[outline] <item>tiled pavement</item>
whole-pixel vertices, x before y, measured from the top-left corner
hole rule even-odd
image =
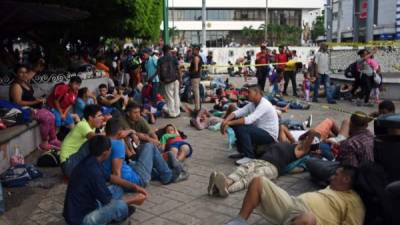
[[[240,192],[232,195],[225,199],[208,197],[206,192],[209,176],[212,171],[216,170],[228,173],[234,169],[233,161],[227,157],[230,153],[227,149],[226,137],[221,136],[218,132],[206,130],[198,131],[188,126],[189,118],[183,114],[179,119],[171,120],[160,119],[157,123],[157,128],[172,122],[189,136],[188,141],[193,144],[194,152],[193,157],[187,161],[190,174],[189,180],[179,183],[164,186],[157,182],[153,182],[148,188],[151,197],[141,206],[137,210],[125,224],[160,225],[175,224],[196,225],[200,224],[209,225],[215,225],[223,223],[236,215],[240,209],[245,192]],[[62,217],[63,201],[66,188],[66,184],[58,184],[43,193],[38,197],[25,199],[13,209],[14,221],[7,217],[7,212],[3,218],[4,224],[55,225],[65,224]],[[311,110],[305,111],[292,110],[288,113],[284,114],[284,118],[303,120],[312,112],[315,124],[328,116],[340,121],[349,116],[343,113],[322,108],[321,104],[311,106]],[[316,189],[309,180],[309,176],[306,172],[302,174],[283,176],[277,180],[278,185],[282,187],[290,193],[296,195],[303,192]],[[269,225],[260,215],[254,214],[250,217],[249,224]],[[355,107],[346,101],[337,105],[349,111],[356,111]],[[20,217],[15,216],[18,210],[24,210]],[[374,108],[357,108],[369,112]]]

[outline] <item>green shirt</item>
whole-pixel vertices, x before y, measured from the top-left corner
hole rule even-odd
[[[131,120],[127,117],[121,119],[121,124],[124,130],[125,129],[132,129],[139,133],[150,134],[151,129],[150,126],[146,120],[142,117],[136,122]]]
[[[87,135],[92,132],[95,132],[95,129],[90,127],[89,123],[85,120],[83,120],[77,124],[68,134],[65,138],[62,143],[61,148],[60,158],[61,162],[65,162],[69,157],[77,152],[82,144],[87,140]]]
[[[173,138],[177,137],[177,134],[171,134],[167,133],[165,134],[161,137],[160,142],[162,144],[166,144],[169,138]]]

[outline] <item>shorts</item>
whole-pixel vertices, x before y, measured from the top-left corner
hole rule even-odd
[[[262,177],[262,182],[261,180],[262,188],[261,199],[260,204],[257,209],[264,216],[266,220],[273,224],[278,224],[287,225],[291,224],[291,220],[299,215],[310,211],[303,201],[297,197],[291,196],[284,190],[276,185],[269,178]]]
[[[70,126],[68,125],[74,124],[74,121],[71,114],[69,113],[67,113],[65,120],[63,120],[61,119],[61,115],[59,111],[53,108],[51,111],[54,115],[55,117],[55,123],[57,127],[66,126]]]
[[[179,150],[181,146],[182,147],[184,145],[188,145],[189,147],[189,152],[186,157],[188,158],[192,155],[193,151],[192,147],[189,143],[182,141],[178,141],[176,142],[175,142],[171,144],[168,145],[168,149],[165,151],[169,151],[171,148],[175,148]]]

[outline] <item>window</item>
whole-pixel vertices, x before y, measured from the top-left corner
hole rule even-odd
[[[222,21],[242,20],[249,21],[265,21],[265,9],[206,9],[207,20]],[[196,21],[201,20],[202,13],[202,9],[169,9],[169,15],[172,20],[179,21],[191,21],[195,20]]]

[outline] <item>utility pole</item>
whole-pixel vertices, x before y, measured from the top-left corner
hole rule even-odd
[[[163,0],[163,29],[164,27],[163,36],[164,44],[167,45],[171,44],[170,43],[169,36],[169,27],[168,10],[168,0]]]
[[[327,3],[325,8],[326,14],[326,30],[327,42],[332,42],[332,26],[333,22],[332,11],[332,0],[327,0]]]
[[[206,46],[206,0],[202,0],[202,47],[205,48]]]
[[[266,4],[265,19],[265,29],[264,27],[265,35],[264,33],[265,37],[265,41],[268,42],[268,21],[269,17],[268,6],[268,0],[266,0]]]
[[[359,42],[359,23],[360,9],[357,3],[357,0],[353,0],[353,42]]]
[[[366,31],[366,42],[373,41],[374,25],[374,11],[375,5],[374,7],[375,0],[368,0],[367,16]]]
[[[338,11],[337,28],[337,43],[340,43],[341,41],[341,35],[342,33],[341,22],[343,14],[342,5],[342,0],[338,0]]]

